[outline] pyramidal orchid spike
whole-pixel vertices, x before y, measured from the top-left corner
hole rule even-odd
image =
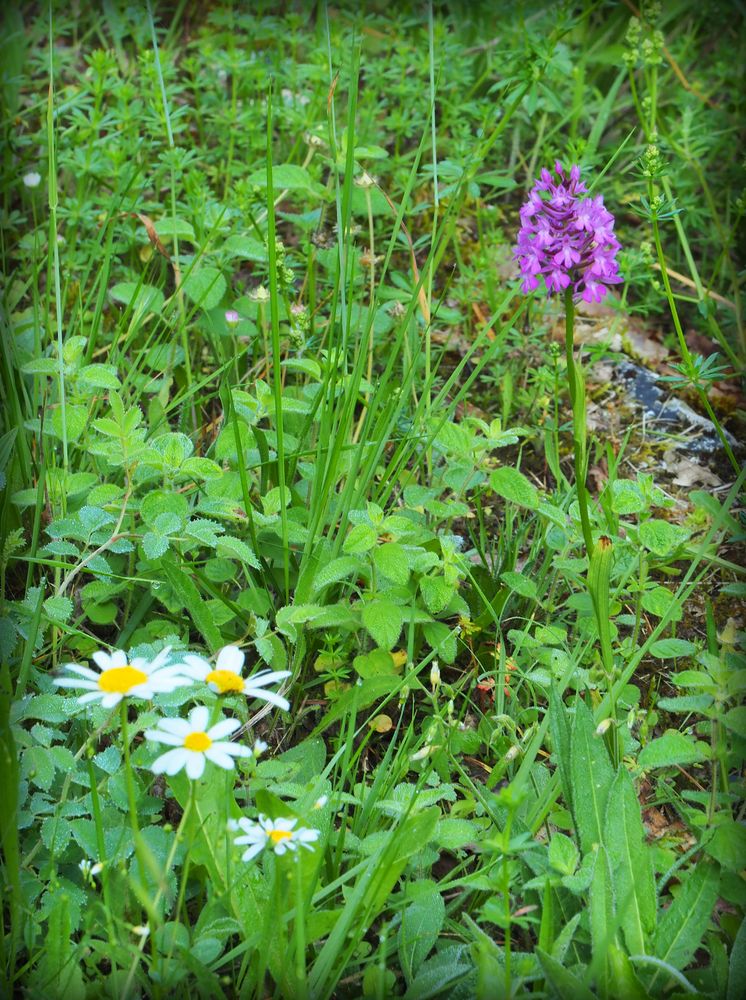
[[[572,287],[573,295],[588,302],[600,302],[607,293],[608,286],[621,282],[616,256],[620,246],[614,232],[614,216],[605,208],[602,196],[590,197],[580,177],[580,167],[576,164],[571,166],[568,176],[558,160],[555,164],[556,181],[547,167],[543,169],[520,212],[521,226],[513,256],[519,262],[523,292],[527,294],[537,288],[541,275],[548,295]]]

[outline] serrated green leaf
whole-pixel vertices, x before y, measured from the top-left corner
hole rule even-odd
[[[375,528],[370,525],[364,524],[358,524],[353,527],[346,537],[343,544],[343,551],[348,554],[359,554],[369,551],[377,543],[377,533]]]
[[[529,599],[537,600],[537,590],[535,582],[528,577],[521,573],[513,571],[505,571],[500,575],[500,579],[511,591]]]
[[[661,736],[649,742],[641,751],[638,758],[638,765],[644,769],[650,769],[662,767],[695,763],[705,760],[708,756],[693,739],[685,736],[676,730],[669,729]]]
[[[359,560],[351,556],[342,556],[332,560],[320,569],[313,578],[310,592],[313,596],[324,588],[351,576],[356,576],[360,573],[361,565]]]
[[[157,560],[167,552],[170,546],[168,537],[152,531],[146,533],[142,539],[142,549],[147,559]]]
[[[407,983],[411,984],[418,970],[434,946],[445,920],[445,905],[441,895],[433,885],[432,890],[424,893],[412,902],[403,912],[398,938],[398,953],[401,966]]]
[[[539,505],[539,493],[524,474],[515,469],[508,467],[503,467],[493,471],[490,475],[490,484],[494,492],[500,496],[520,506],[536,510]]]
[[[420,581],[420,588],[425,605],[432,615],[436,615],[443,611],[449,604],[455,593],[455,587],[447,582],[444,577],[440,576],[423,576]]]
[[[261,564],[251,547],[245,542],[235,537],[234,536],[222,536],[218,539],[217,550],[218,555],[224,557],[238,560],[244,564],[257,569],[261,569]]]
[[[689,534],[683,527],[658,519],[652,519],[643,523],[640,528],[640,539],[643,545],[654,554],[662,557],[668,555],[687,540]]]
[[[110,389],[121,389],[121,384],[115,366],[106,364],[89,364],[81,368],[77,374],[78,378],[88,384],[97,388]]]
[[[44,602],[44,609],[48,617],[55,622],[62,623],[66,622],[72,615],[74,609],[72,600],[63,596],[48,597]]]
[[[225,293],[227,287],[226,280],[218,269],[214,267],[205,266],[192,269],[181,284],[181,289],[190,301],[204,310],[210,310],[219,305]]]
[[[399,542],[387,542],[376,547],[373,554],[374,562],[378,571],[385,577],[400,585],[406,585],[409,579],[411,571],[407,551]]]
[[[389,650],[393,647],[400,635],[403,622],[403,614],[401,608],[389,601],[380,599],[367,604],[364,608],[362,614],[362,620],[365,627],[373,639],[379,647]]]

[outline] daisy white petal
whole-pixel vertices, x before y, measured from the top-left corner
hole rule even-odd
[[[209,709],[205,706],[197,706],[189,713],[189,723],[191,730],[205,732],[209,721]]]
[[[283,697],[271,691],[266,691],[261,688],[257,689],[252,688],[247,680],[244,688],[244,692],[247,696],[262,700],[275,705],[285,711],[289,710],[290,706],[289,702]]]
[[[123,699],[123,695],[119,693],[108,693],[103,696],[101,700],[102,706],[105,708],[112,708],[119,704]]]
[[[286,670],[284,671],[261,671],[250,676],[245,682],[253,687],[262,687],[266,685],[278,682],[291,676],[291,672]]]
[[[168,733],[184,737],[192,730],[189,724],[186,720],[179,718],[161,718],[158,722],[158,730],[162,730]]]
[[[93,691],[82,696],[78,700],[78,704],[83,705],[92,702],[103,697],[99,691]]]
[[[147,730],[144,734],[146,739],[162,743],[162,744],[174,746],[183,746],[183,737],[175,734],[166,732],[162,730]]]
[[[221,745],[214,745],[204,753],[204,757],[211,762],[223,769],[228,770],[232,769],[234,765],[234,761],[233,757],[226,753]]]
[[[264,846],[264,843],[257,843],[247,849],[242,855],[242,861],[249,861],[260,853]]]
[[[65,669],[97,683],[98,685],[98,680],[99,674],[88,667],[74,663],[65,664]]]
[[[245,746],[240,744],[228,742],[217,742],[212,744],[212,749],[217,749],[221,752],[234,757],[246,757],[251,755],[251,751]]]
[[[226,670],[236,673],[240,673],[244,663],[245,655],[237,646],[230,645],[223,648],[219,653],[216,662],[216,668],[219,670]]]
[[[172,776],[184,767],[187,761],[189,752],[180,747],[177,749],[170,750],[156,759],[151,766],[151,770],[156,774],[166,774]]]
[[[233,718],[227,718],[212,726],[207,732],[208,736],[213,740],[219,740],[236,731],[241,725],[240,720]]]
[[[66,678],[55,678],[53,682],[55,686],[69,688],[79,688],[100,691],[98,681],[86,680],[78,680],[74,678]]]
[[[204,772],[205,766],[205,754],[202,753],[190,752],[189,757],[186,763],[186,772],[188,777],[193,780],[199,779]]]

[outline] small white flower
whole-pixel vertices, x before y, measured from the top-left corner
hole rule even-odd
[[[301,827],[295,830],[297,819],[281,817],[274,821],[260,814],[257,822],[244,817],[236,821],[236,826],[244,833],[233,841],[237,846],[250,845],[242,856],[242,861],[248,861],[260,853],[266,846],[270,846],[278,856],[290,851],[296,851],[300,846],[313,851],[312,845],[319,837],[319,830]]]
[[[23,184],[28,188],[32,189],[38,187],[42,180],[41,174],[35,171],[30,171],[23,176]]]
[[[430,683],[431,687],[434,692],[440,687],[441,681],[441,676],[438,662],[437,660],[432,663],[430,674]]]
[[[286,711],[290,708],[289,702],[283,697],[271,691],[265,690],[266,686],[279,682],[292,675],[287,671],[277,671],[263,670],[244,679],[241,674],[244,663],[244,653],[236,646],[226,646],[219,652],[214,669],[204,658],[190,653],[184,657],[184,670],[196,681],[203,681],[217,694],[241,693],[249,697],[266,701]]]
[[[151,768],[154,774],[164,773],[171,776],[184,769],[190,779],[195,780],[201,777],[205,769],[205,762],[209,761],[226,770],[232,769],[235,763],[233,758],[250,756],[251,751],[245,746],[223,740],[240,728],[240,720],[233,718],[223,718],[208,729],[209,711],[206,706],[198,706],[191,711],[187,720],[176,718],[160,718],[156,729],[146,731],[144,735],[147,739],[170,745],[174,748],[163,754],[155,760]]]
[[[80,861],[78,866],[82,874],[85,881],[93,883],[94,876],[100,874],[103,869],[103,865],[99,862],[92,863],[89,859],[84,859]]]
[[[171,648],[166,646],[152,661],[137,656],[129,662],[125,651],[115,650],[110,654],[103,651],[96,651],[91,658],[100,671],[75,663],[66,664],[64,668],[80,677],[63,677],[53,680],[58,687],[87,689],[87,693],[78,698],[80,705],[99,699],[104,708],[113,708],[125,697],[133,697],[150,700],[157,694],[172,692],[178,688],[192,683],[192,678],[184,675],[184,669],[181,664],[165,665]]]
[[[329,796],[325,794],[317,799],[314,803],[312,808],[315,810],[319,810],[325,807],[329,800]]]
[[[606,718],[600,722],[595,731],[595,735],[600,737],[604,735],[613,724],[613,720],[610,718]]]
[[[249,293],[249,297],[254,301],[263,303],[269,301],[270,297],[270,293],[265,287],[261,285]]]
[[[144,938],[148,936],[150,932],[149,926],[146,924],[144,925],[133,925],[131,928],[132,933],[139,937]]]
[[[240,316],[238,312],[234,310],[227,310],[225,313],[225,318],[226,324],[230,327],[235,327],[240,321]]]
[[[253,756],[256,758],[260,757],[268,748],[268,744],[260,739],[257,739],[254,744],[252,751]]]

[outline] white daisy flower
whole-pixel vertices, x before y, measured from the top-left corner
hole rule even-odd
[[[171,776],[184,769],[190,779],[195,780],[201,777],[205,769],[205,762],[209,761],[226,770],[233,768],[234,758],[250,756],[251,752],[248,747],[224,740],[241,726],[240,720],[233,718],[223,718],[208,729],[209,711],[206,706],[198,706],[191,711],[187,720],[176,718],[160,718],[156,729],[146,731],[144,735],[147,739],[170,745],[174,748],[157,758],[150,769],[156,774],[164,773]]]
[[[270,846],[278,856],[290,851],[296,851],[300,846],[313,851],[312,844],[318,840],[319,830],[301,827],[295,830],[297,819],[284,817],[273,820],[260,814],[257,822],[244,817],[229,824],[229,829],[240,829],[244,833],[233,841],[238,846],[249,845],[242,855],[242,860],[247,861],[258,855],[266,846]]]
[[[200,656],[189,654],[183,658],[185,672],[195,680],[207,683],[211,690],[219,694],[241,693],[249,697],[266,701],[286,711],[291,707],[286,699],[275,692],[266,690],[266,686],[280,682],[291,675],[290,671],[276,671],[264,670],[245,678],[241,676],[245,657],[243,652],[236,646],[231,645],[223,648],[219,653],[214,667]]]
[[[23,184],[28,188],[32,189],[38,187],[42,180],[41,174],[35,171],[30,171],[23,176]]]
[[[79,677],[56,677],[53,683],[59,687],[87,689],[87,693],[83,694],[78,700],[81,705],[100,699],[103,708],[113,708],[125,697],[133,697],[150,700],[157,694],[173,692],[176,688],[192,684],[192,678],[184,675],[185,671],[181,664],[166,665],[171,647],[165,647],[152,661],[140,656],[129,661],[126,652],[116,649],[110,654],[103,651],[96,651],[91,658],[100,671],[75,663],[67,663],[64,668]]]

